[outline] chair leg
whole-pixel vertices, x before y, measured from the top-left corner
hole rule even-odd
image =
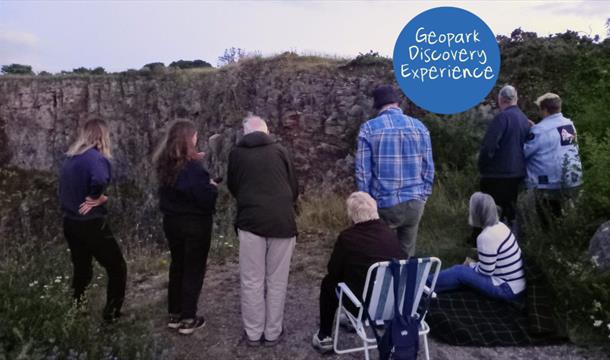
[[[365,360],[369,360],[370,358],[369,349],[368,344],[366,340],[363,340],[364,345],[365,359]]]
[[[335,330],[333,336],[333,350],[336,352],[338,349],[338,344],[340,328],[340,322],[339,320],[341,312],[342,307],[340,302],[335,315]]]
[[[429,350],[427,338],[427,334],[424,334],[423,337],[424,349],[425,355],[425,359],[428,360],[430,359],[429,352]]]

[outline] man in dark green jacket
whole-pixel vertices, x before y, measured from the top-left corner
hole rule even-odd
[[[256,346],[262,343],[268,346],[276,345],[283,332],[283,315],[290,263],[295,244],[297,232],[294,207],[298,196],[298,186],[293,165],[287,150],[270,137],[265,120],[255,116],[249,116],[243,121],[244,136],[230,153],[228,168],[228,188],[237,201],[237,211],[236,226],[240,243],[239,255],[241,286],[241,312],[248,345]]]

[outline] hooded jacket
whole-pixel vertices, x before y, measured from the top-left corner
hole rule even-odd
[[[228,188],[237,201],[237,208],[236,227],[262,237],[279,238],[290,238],[297,235],[295,216],[295,204],[298,197],[298,185],[293,164],[287,150],[264,132],[254,132],[244,136],[230,153],[228,166],[227,181]]]

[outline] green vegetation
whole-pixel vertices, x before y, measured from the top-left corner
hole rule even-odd
[[[223,55],[218,57],[218,66],[220,67],[231,64],[235,64],[243,58],[246,57],[246,53],[244,49],[232,47],[224,50]]]
[[[367,53],[359,53],[354,59],[349,61],[344,67],[356,67],[379,66],[392,66],[392,59],[379,55],[379,53],[371,50]]]
[[[2,65],[1,70],[2,74],[27,75],[33,75],[32,67],[29,65],[15,64],[11,64],[9,65]]]
[[[115,358],[136,359],[160,358],[167,345],[152,335],[155,308],[150,304],[127,310],[127,316],[114,325],[105,325],[100,317],[105,297],[105,272],[99,267],[94,270],[94,279],[87,293],[87,302],[81,307],[76,307],[72,300],[70,285],[72,270],[67,246],[60,234],[60,216],[57,205],[55,180],[46,173],[38,172],[28,172],[0,168],[0,216],[4,225],[23,237],[0,238],[0,335],[0,359],[46,359],[51,358],[74,359],[111,359]],[[131,278],[167,271],[159,250],[149,245],[145,246],[137,241],[122,245],[127,259]]]
[[[169,67],[183,69],[204,68],[208,67],[212,67],[212,65],[202,60],[178,60],[180,61],[175,61],[169,64]]]

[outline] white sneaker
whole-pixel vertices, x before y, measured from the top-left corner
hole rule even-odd
[[[328,336],[322,339],[318,338],[319,331],[318,331],[313,335],[312,340],[312,346],[320,353],[325,353],[332,352],[333,350],[333,341],[332,337]]]

